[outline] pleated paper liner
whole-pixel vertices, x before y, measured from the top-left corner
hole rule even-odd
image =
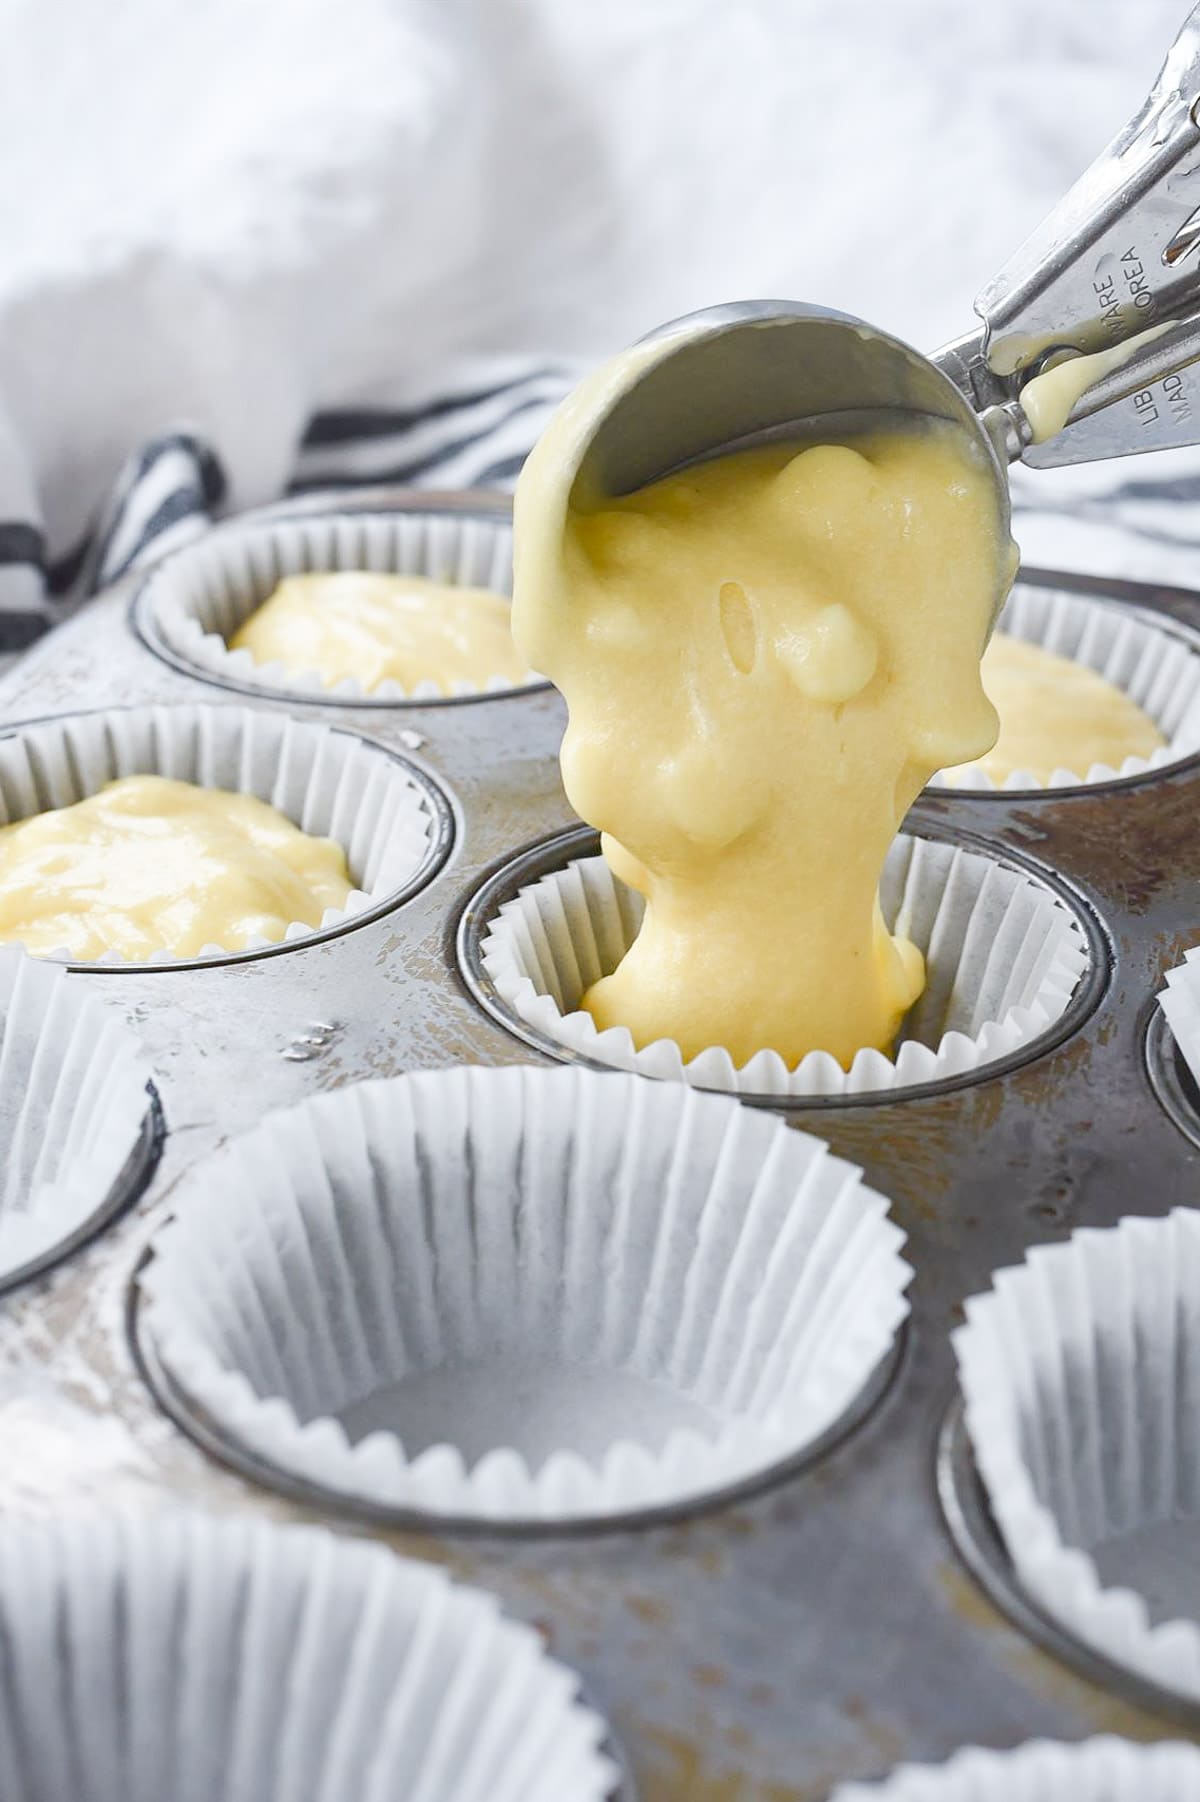
[[[493,1598],[373,1544],[336,1537],[324,1530],[178,1514],[82,1516],[42,1524],[0,1526],[0,1793],[10,1802],[398,1802],[608,1802],[618,1772],[601,1750],[605,1725],[579,1702],[576,1676],[546,1656],[534,1630],[503,1618]]]
[[[512,527],[508,512],[429,510],[384,513],[352,512],[261,520],[223,526],[164,560],[147,578],[135,603],[139,624],[152,643],[188,669],[242,692],[268,692],[327,703],[390,703],[446,699],[446,693],[434,679],[423,680],[410,689],[391,679],[368,691],[353,678],[329,685],[318,670],[291,670],[280,662],[258,663],[248,649],[231,650],[227,641],[286,576],[311,572],[360,571],[405,574],[512,595]],[[512,692],[544,682],[531,672],[522,684],[498,673],[481,687],[460,680],[451,695],[465,697]]]
[[[1124,603],[1054,589],[1022,585],[1019,580],[999,620],[998,630],[1089,667],[1120,689],[1149,715],[1168,742],[1148,758],[1128,757],[1116,768],[1098,762],[1085,770],[1057,769],[1047,781],[1027,771],[1012,771],[1001,786],[1005,791],[1084,786],[1137,775],[1177,763],[1200,751],[1200,640],[1168,619]],[[998,785],[980,768],[970,768],[953,776],[936,775],[929,786],[964,791],[993,791]]]
[[[879,892],[888,927],[909,936],[927,957],[927,987],[903,1023],[894,1058],[868,1047],[857,1054],[848,1073],[827,1052],[813,1051],[791,1070],[776,1052],[765,1049],[739,1068],[724,1048],[714,1045],[685,1062],[678,1044],[664,1039],[638,1050],[625,1027],[600,1030],[579,1003],[588,986],[615,968],[636,935],[644,907],[640,895],[618,882],[600,856],[577,858],[524,887],[483,923],[479,957],[496,996],[513,1018],[592,1062],[703,1087],[784,1099],[898,1090],[980,1071],[1032,1044],[1064,1015],[1089,965],[1090,951],[1076,915],[1057,891],[999,859],[940,840],[900,834],[889,853]]]
[[[307,834],[334,839],[345,852],[353,887],[343,907],[326,909],[318,926],[293,921],[280,942],[293,944],[375,913],[409,896],[433,874],[449,846],[450,809],[431,780],[406,761],[348,731],[247,707],[173,704],[116,709],[61,717],[14,729],[0,738],[0,825],[80,801],[119,777],[154,774],[255,796],[275,806]],[[192,959],[164,950],[149,961],[151,965],[217,961],[264,949],[275,941],[256,938],[235,947],[207,945]],[[103,964],[143,969],[113,953]],[[66,962],[67,952],[47,954]]]
[[[1183,962],[1166,973],[1164,989],[1158,997],[1160,1006],[1176,1043],[1196,1083],[1200,1086],[1200,946],[1186,952]]]
[[[1126,1218],[1115,1230],[1079,1230],[1067,1244],[1032,1249],[1023,1265],[997,1273],[991,1292],[967,1302],[967,1323],[955,1336],[968,1431],[993,1515],[1020,1584],[1037,1605],[1069,1634],[1116,1666],[1189,1703],[1200,1700],[1200,1326],[1200,1212],[1181,1208],[1163,1219]]]
[[[13,947],[0,947],[0,1288],[7,1288],[57,1262],[103,1225],[140,1190],[158,1153],[158,1122],[147,1063],[136,1039],[90,988]]]
[[[377,1510],[515,1525],[596,1522],[679,1508],[727,1492],[806,1452],[845,1418],[885,1365],[907,1308],[903,1236],[856,1168],[832,1156],[823,1143],[726,1098],[585,1070],[458,1068],[354,1086],[270,1117],[192,1173],[140,1279],[139,1340],[175,1389],[223,1442],[272,1472]]]
[[[903,1766],[880,1783],[855,1783],[839,1786],[829,1802],[1200,1802],[1200,1748],[1179,1741],[1142,1745],[1107,1735],[1070,1745],[1038,1739],[1008,1752],[966,1747],[941,1766]]]

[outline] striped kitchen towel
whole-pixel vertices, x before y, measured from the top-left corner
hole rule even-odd
[[[314,416],[302,438],[288,494],[385,483],[434,489],[490,488],[512,490],[526,455],[578,374],[567,365],[538,361],[497,380],[474,384],[415,407],[330,410]],[[48,559],[43,534],[34,518],[0,519],[0,653],[18,652],[90,595],[202,533],[227,507],[227,480],[218,449],[193,432],[179,428],[152,439],[129,458],[96,524],[67,557]]]

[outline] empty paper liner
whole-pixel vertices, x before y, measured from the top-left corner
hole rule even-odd
[[[307,834],[335,840],[344,850],[353,888],[342,907],[326,909],[318,926],[293,921],[280,942],[293,943],[336,928],[406,897],[434,872],[449,843],[449,810],[432,783],[407,763],[351,732],[248,707],[174,704],[117,709],[68,716],[14,729],[0,739],[0,825],[76,803],[121,777],[154,774],[211,788],[252,794],[275,807]],[[245,955],[277,941],[255,938],[232,949],[213,943],[188,960],[164,949],[150,964],[204,961]],[[102,962],[139,968],[112,952]]]
[[[603,1722],[578,1702],[575,1676],[546,1656],[534,1630],[504,1619],[492,1598],[369,1543],[338,1538],[323,1530],[177,1514],[90,1516],[0,1528],[0,1793],[13,1802],[417,1802],[607,1802],[616,1772],[602,1751]]]
[[[1167,742],[1148,757],[1129,756],[1117,768],[1097,762],[1085,770],[1055,769],[1048,781],[1026,770],[1012,770],[1001,786],[1005,791],[1080,786],[1136,775],[1175,763],[1200,751],[1200,643],[1167,620],[1142,609],[1059,590],[1017,584],[1000,617],[997,630],[1093,669],[1147,712]],[[988,773],[974,765],[947,775],[934,776],[931,786],[968,790],[994,790],[997,785]]]
[[[1200,1802],[1200,1748],[1182,1743],[1137,1744],[1105,1735],[1070,1746],[1039,1739],[1009,1752],[968,1747],[940,1766],[904,1766],[880,1783],[853,1783],[838,1787],[829,1802]]]
[[[375,1509],[518,1524],[597,1520],[679,1507],[730,1490],[807,1451],[844,1418],[884,1364],[907,1308],[908,1271],[885,1200],[820,1142],[729,1100],[619,1074],[519,1068],[458,1068],[358,1085],[269,1117],[192,1173],[140,1279],[139,1338],[188,1410],[256,1466]]]
[[[291,670],[281,662],[258,662],[247,648],[230,649],[227,641],[287,576],[312,572],[363,571],[412,575],[509,596],[512,589],[512,525],[506,513],[431,511],[329,514],[256,521],[221,527],[164,560],[147,578],[137,600],[138,619],[149,636],[189,668],[239,690],[269,690],[310,700],[391,702],[445,698],[445,692],[435,680],[423,680],[409,690],[391,679],[368,691],[350,677],[330,685],[317,670]],[[543,680],[531,672],[524,684],[514,685],[508,675],[497,674],[481,688],[463,679],[450,692],[462,696],[511,691]]]
[[[52,1264],[96,1230],[135,1194],[151,1165],[156,1147],[150,1072],[137,1040],[87,985],[10,947],[0,947],[0,1285],[7,1286]]]
[[[969,1434],[994,1517],[1019,1580],[1030,1597],[1071,1635],[1113,1663],[1179,1697],[1200,1701],[1200,1445],[1200,1213],[1182,1208],[1161,1220],[1129,1218],[1112,1230],[1081,1229],[1066,1245],[1034,1248],[1021,1266],[999,1272],[989,1293],[972,1299],[956,1342]]]
[[[615,968],[636,935],[644,905],[639,894],[620,883],[600,856],[579,858],[523,888],[484,923],[480,956],[497,996],[511,1014],[573,1053],[594,1062],[705,1087],[786,1099],[902,1089],[986,1069],[1031,1044],[1063,1015],[1090,961],[1077,916],[1056,891],[998,859],[945,842],[901,834],[888,854],[879,894],[889,928],[910,938],[926,957],[927,986],[902,1025],[894,1057],[864,1047],[846,1072],[830,1054],[815,1049],[791,1070],[776,1052],[764,1049],[741,1067],[717,1044],[685,1062],[678,1044],[664,1039],[638,1050],[625,1027],[600,1030],[579,1002],[590,985]]]
[[[1179,1049],[1194,1079],[1200,1085],[1200,946],[1187,952],[1182,963],[1166,973],[1164,990],[1159,994],[1159,1003]]]

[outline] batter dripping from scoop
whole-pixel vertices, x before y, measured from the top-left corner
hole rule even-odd
[[[981,754],[996,740],[997,718],[980,682],[980,657],[1015,568],[1015,550],[997,518],[992,478],[968,438],[953,425],[894,414],[851,443],[746,450],[694,466],[616,502],[568,499],[574,447],[613,380],[612,370],[592,378],[562,410],[527,463],[517,492],[514,633],[523,656],[561,688],[571,714],[561,753],[563,781],[574,808],[603,833],[603,851],[616,875],[646,897],[645,921],[625,958],[583,997],[599,1028],[625,1024],[639,1047],[666,1036],[688,1057],[721,1044],[739,1065],[769,1046],[793,1066],[810,1050],[825,1049],[847,1066],[861,1047],[887,1048],[925,981],[920,951],[885,927],[877,897],[882,864],[904,814],[934,770]]]

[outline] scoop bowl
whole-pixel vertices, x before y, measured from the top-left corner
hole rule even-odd
[[[932,361],[900,340],[846,313],[785,300],[752,300],[705,308],[668,323],[641,341],[623,379],[616,382],[580,444],[571,495],[615,498],[635,491],[688,464],[756,443],[824,435],[839,437],[869,428],[880,412],[901,410],[956,423],[977,446],[994,482],[998,514],[1007,533],[1011,512],[1006,468],[977,414],[950,378]]]

